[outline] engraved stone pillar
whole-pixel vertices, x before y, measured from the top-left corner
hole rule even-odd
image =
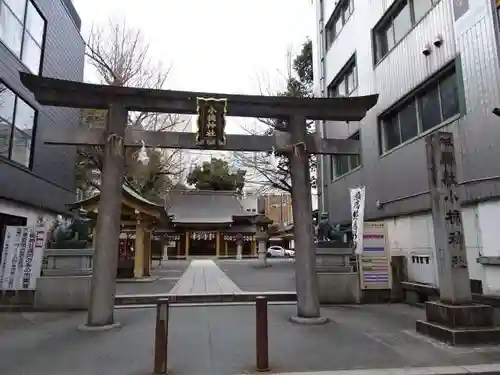
[[[440,289],[440,300],[445,303],[458,304],[471,303],[472,299],[462,221],[459,188],[457,182],[457,175],[452,133],[438,132],[427,138],[427,152],[434,232],[437,264]]]
[[[500,342],[500,330],[493,327],[493,306],[474,304],[472,300],[461,212],[461,206],[455,156],[453,134],[446,132],[438,132],[426,137],[427,160],[429,173],[429,181],[434,231],[437,264],[440,289],[440,301],[426,302],[426,320],[417,320],[416,325],[417,331],[453,345],[496,343]]]

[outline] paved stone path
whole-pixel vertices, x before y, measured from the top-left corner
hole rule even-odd
[[[273,375],[389,375],[439,375],[466,375],[468,374],[495,375],[500,373],[500,364],[488,364],[486,365],[456,366],[422,367],[406,368],[373,369],[367,370],[352,370],[330,371],[326,371],[283,373],[276,373]]]
[[[190,264],[188,268],[184,273],[175,286],[171,289],[170,294],[217,294],[240,293],[242,292],[240,288],[211,260],[193,260]]]
[[[316,375],[396,375],[451,374],[440,370],[467,368],[471,365],[500,363],[500,348],[485,349],[475,348],[452,348],[429,342],[414,333],[415,320],[423,315],[424,311],[404,305],[350,306],[329,307],[323,308],[323,314],[332,320],[326,326],[302,326],[291,323],[287,318],[295,312],[295,306],[269,306],[269,349],[271,374],[303,375],[323,371]],[[100,332],[81,332],[75,328],[86,319],[86,313],[56,314],[51,313],[21,314],[0,314],[0,375],[150,375],[152,371],[155,316],[155,309],[116,310],[116,318],[123,326],[115,330]],[[230,375],[255,373],[255,310],[253,306],[216,306],[212,307],[176,307],[171,309],[169,331],[169,374],[182,375]],[[421,372],[418,368],[430,366],[447,366],[443,368]],[[406,368],[397,372],[385,370],[362,372],[369,369],[391,369]],[[328,371],[356,370],[361,372],[330,372]],[[463,374],[463,370],[451,373]]]
[[[291,323],[289,317],[297,312],[294,305],[269,305],[269,349],[271,373],[283,375],[400,375],[490,373],[500,373],[497,365],[469,366],[500,363],[500,347],[452,348],[419,335],[415,331],[415,321],[425,315],[424,310],[400,304],[383,305],[330,306],[322,308],[322,314],[330,319],[330,323],[323,326],[304,326]],[[116,320],[123,325],[115,330],[100,332],[82,332],[76,328],[86,320],[86,313],[50,313],[0,314],[0,375],[7,375],[148,375],[152,373],[155,324],[155,309],[116,309]],[[255,307],[246,305],[234,306],[221,306],[171,307],[169,328],[169,370],[176,375],[230,375],[255,373]],[[237,293],[259,285],[249,283],[253,277],[266,278],[268,284],[260,286],[272,291],[287,276],[285,263],[263,270],[253,270],[248,264],[234,265],[228,274],[239,284],[240,288],[212,261],[194,260],[190,265],[171,293]],[[160,282],[141,284],[142,288],[162,288],[168,284]],[[226,269],[225,263],[219,262],[221,268]],[[429,366],[444,366],[424,369]],[[165,270],[173,270],[166,265]]]

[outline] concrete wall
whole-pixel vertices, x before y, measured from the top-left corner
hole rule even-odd
[[[467,252],[469,275],[470,279],[481,281],[484,295],[500,295],[500,266],[494,264],[490,265],[483,265],[477,262],[478,257],[500,257],[500,234],[497,223],[500,216],[500,200],[483,202],[463,208],[462,214]],[[439,286],[439,281],[437,277],[437,270],[432,217],[431,214],[425,214],[405,216],[396,218],[386,219],[388,231],[388,245],[392,256],[404,255],[407,260],[406,264],[408,281],[424,283]]]

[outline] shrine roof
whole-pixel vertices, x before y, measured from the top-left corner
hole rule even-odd
[[[233,222],[233,216],[239,216],[246,215],[236,193],[233,191],[213,191],[193,190],[173,191],[168,199],[166,210],[168,215],[173,216],[172,223],[185,224],[195,224],[199,223],[212,224],[229,224]]]
[[[134,202],[139,209],[139,211],[142,211],[141,207],[146,211],[142,213],[150,214],[153,212],[158,214],[153,214],[153,216],[160,216],[166,218],[164,214],[163,206],[147,199],[128,186],[124,184],[122,187],[122,195],[124,199],[128,199]],[[99,202],[100,198],[100,192],[82,200],[77,201],[68,205],[70,209],[80,208],[85,209],[94,205]]]

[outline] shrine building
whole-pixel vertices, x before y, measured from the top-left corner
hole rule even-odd
[[[257,213],[244,211],[243,207],[236,193],[232,191],[218,191],[184,190],[184,191],[171,191],[165,202],[165,209],[170,220],[166,227],[156,230],[157,235],[163,232],[166,246],[168,246],[167,254],[169,259],[184,259],[196,257],[245,258],[257,257],[257,240],[255,235],[259,225],[270,225],[270,220]]]

